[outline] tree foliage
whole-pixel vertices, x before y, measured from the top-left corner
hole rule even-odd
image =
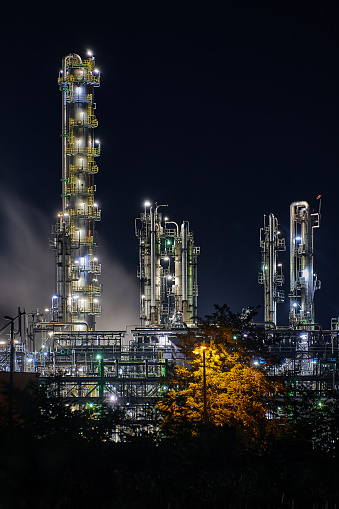
[[[161,425],[165,432],[171,435],[180,432],[188,432],[196,434],[206,418],[209,425],[234,427],[249,444],[264,444],[268,436],[278,433],[279,427],[275,418],[275,396],[279,391],[284,393],[284,386],[275,380],[267,376],[267,364],[261,364],[266,347],[265,334],[251,323],[255,313],[255,309],[249,309],[237,314],[231,312],[228,306],[215,306],[215,312],[201,320],[197,329],[182,338],[182,349],[188,360],[183,366],[175,366],[169,380],[169,391],[159,405],[162,416]]]

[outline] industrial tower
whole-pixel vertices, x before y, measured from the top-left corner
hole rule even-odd
[[[92,55],[83,60],[76,54],[69,54],[63,60],[58,82],[62,95],[62,209],[58,215],[58,222],[54,231],[53,247],[56,252],[56,294],[52,300],[52,321],[64,326],[64,330],[95,330],[95,316],[100,314],[101,309],[97,299],[102,290],[97,278],[102,270],[95,255],[96,248],[95,237],[95,222],[100,220],[101,212],[94,200],[95,187],[94,176],[99,170],[94,159],[100,155],[100,144],[94,137],[94,131],[99,123],[94,115],[95,105],[93,98],[94,87],[100,86],[100,73],[95,67],[95,61]]]
[[[293,202],[290,207],[290,308],[289,319],[291,327],[295,327],[304,324],[314,324],[314,291],[320,288],[320,281],[317,280],[317,276],[314,272],[313,265],[314,254],[313,249],[314,229],[320,227],[320,206],[318,213],[311,213],[309,205],[306,201]]]
[[[194,245],[194,235],[189,229],[189,224],[186,220],[180,226],[175,222],[163,217],[158,208],[168,205],[159,205],[151,206],[146,202],[144,211],[136,221],[135,231],[139,241],[139,265],[138,276],[140,280],[140,317],[142,326],[151,326],[166,325],[170,327],[179,327],[183,324],[189,325],[195,323],[197,316],[197,299],[198,295],[197,276],[197,257],[200,252],[200,248]]]
[[[284,284],[284,277],[281,264],[277,264],[277,252],[286,250],[285,239],[279,238],[280,232],[278,226],[278,220],[273,214],[269,214],[268,223],[266,223],[266,217],[264,214],[264,227],[260,229],[260,245],[262,256],[262,270],[259,274],[258,282],[264,285],[264,318],[265,322],[277,325],[277,303],[284,303],[284,291],[277,289]]]

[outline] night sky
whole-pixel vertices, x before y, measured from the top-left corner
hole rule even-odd
[[[211,312],[215,303],[227,303],[235,312],[246,306],[263,305],[263,287],[256,283],[261,264],[259,233],[264,214],[275,213],[288,245],[290,202],[306,199],[317,212],[317,195],[322,194],[322,225],[315,233],[315,270],[323,285],[316,295],[316,321],[328,330],[331,318],[339,316],[338,224],[339,218],[337,169],[338,165],[338,11],[328,2],[275,1],[205,2],[189,7],[187,3],[158,2],[156,8],[147,2],[77,3],[45,4],[16,3],[7,7],[2,16],[1,226],[0,262],[1,266],[0,315],[16,315],[18,306],[29,312],[47,307],[54,292],[54,254],[49,249],[50,228],[61,206],[61,94],[58,89],[57,79],[63,55],[74,52],[85,58],[87,49],[92,50],[101,73],[101,87],[95,90],[96,112],[99,123],[96,133],[102,144],[102,154],[98,161],[96,200],[102,210],[102,221],[97,224],[99,251],[103,272],[101,279],[104,289],[101,301],[104,312],[97,329],[119,329],[138,323],[138,241],[134,234],[134,219],[139,216],[145,200],[169,205],[166,214],[176,222],[189,221],[201,253],[198,263],[199,316]],[[289,292],[288,251],[280,256],[286,278],[285,295]],[[288,302],[279,306],[279,324],[288,324]]]

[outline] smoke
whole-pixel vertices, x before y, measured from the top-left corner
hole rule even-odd
[[[50,306],[52,296],[55,292],[55,259],[53,251],[49,249],[48,240],[51,236],[51,219],[43,212],[15,195],[11,191],[2,189],[0,193],[0,219],[2,238],[0,245],[0,319],[5,315],[16,316],[19,307],[27,312],[42,311]],[[103,311],[102,316],[97,319],[97,330],[125,330],[126,326],[138,323],[138,288],[136,276],[129,274],[120,262],[110,260],[107,248],[99,246],[98,257],[102,265],[102,275],[100,279],[104,289],[103,295],[100,299]]]

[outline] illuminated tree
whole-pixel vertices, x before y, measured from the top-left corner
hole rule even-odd
[[[231,426],[249,443],[264,443],[268,437],[278,432],[279,428],[275,419],[275,394],[285,391],[283,385],[267,376],[267,366],[262,357],[265,347],[265,335],[250,323],[255,312],[251,309],[239,314],[233,314],[227,306],[216,306],[216,312],[200,322],[199,327],[182,339],[182,348],[188,358],[187,365],[175,366],[169,381],[169,390],[166,396],[158,405],[162,415],[161,425],[166,433],[188,432],[196,434],[203,423],[213,426]]]

